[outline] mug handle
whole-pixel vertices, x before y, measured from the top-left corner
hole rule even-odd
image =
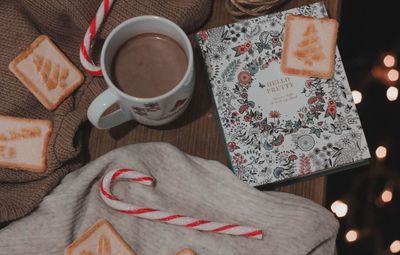
[[[107,109],[119,101],[118,97],[109,89],[107,89],[98,96],[95,99],[90,105],[88,109],[87,114],[88,118],[93,125],[99,129],[108,129],[114,127],[123,123],[131,119],[132,119],[128,111],[123,111],[121,108],[105,116],[102,116]]]

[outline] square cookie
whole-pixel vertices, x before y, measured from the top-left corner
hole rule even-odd
[[[196,254],[193,250],[189,248],[186,248],[182,250],[177,253],[176,255],[196,255]]]
[[[48,145],[52,130],[52,122],[47,120],[43,120],[20,118],[0,115],[0,167],[6,167],[27,170],[34,172],[43,172],[46,170]]]
[[[83,75],[46,35],[41,35],[24,51],[17,56],[9,65],[10,70],[48,110],[53,110],[67,97],[77,88],[81,85],[84,79]]]
[[[122,255],[136,255],[129,246],[106,219],[99,220],[93,225],[82,235],[66,248],[64,255],[111,255],[115,254]]]
[[[335,66],[335,55],[338,23],[335,19],[323,18],[317,19],[313,17],[289,15],[286,18],[285,27],[284,44],[282,54],[281,70],[284,74],[323,78],[328,79],[333,77]]]

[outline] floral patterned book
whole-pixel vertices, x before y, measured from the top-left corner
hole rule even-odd
[[[311,16],[319,18],[328,16],[325,7],[321,2],[281,12],[199,32],[196,35],[196,41],[202,53],[208,71],[212,94],[233,172],[242,180],[253,186],[257,186],[291,180],[306,176],[325,174],[329,172],[350,168],[367,163],[370,156],[367,144],[339,53],[336,48],[335,71],[333,78],[328,80],[310,77],[290,76],[281,73],[280,66],[285,20],[287,14]]]

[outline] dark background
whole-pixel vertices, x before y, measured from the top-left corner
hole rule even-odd
[[[338,43],[351,88],[359,91],[363,94],[362,102],[357,107],[363,126],[372,157],[370,165],[328,176],[327,204],[328,209],[334,201],[339,199],[348,204],[349,209],[347,215],[340,219],[340,229],[337,239],[338,254],[390,254],[389,247],[392,242],[400,239],[400,156],[399,99],[390,103],[386,96],[388,86],[398,86],[397,82],[389,83],[373,77],[370,71],[375,67],[383,67],[382,59],[385,54],[390,53],[398,59],[400,51],[400,1],[359,1],[343,0],[339,32]],[[383,206],[377,206],[376,201],[387,185],[393,185],[393,200]],[[351,229],[357,229],[360,238],[354,242],[350,243],[345,240],[345,233]],[[385,146],[389,152],[384,160],[376,160],[375,151],[379,145]],[[399,69],[397,62],[394,68]]]

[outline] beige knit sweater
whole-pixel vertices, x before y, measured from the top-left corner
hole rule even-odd
[[[325,255],[334,254],[338,223],[332,213],[312,201],[290,194],[271,191],[262,192],[242,182],[226,167],[215,161],[206,160],[188,155],[165,143],[148,143],[131,145],[114,150],[106,154],[67,176],[57,188],[43,200],[38,209],[22,219],[13,222],[0,231],[0,254],[24,255],[28,254],[55,255],[63,254],[63,249],[98,220],[104,218],[109,221],[135,251],[139,255],[172,255],[184,247],[191,247],[200,255]],[[113,194],[123,201],[139,206],[149,207],[202,219],[238,224],[260,228],[265,232],[262,240],[196,231],[191,229],[143,219],[116,211],[107,206],[99,196],[99,180],[109,170],[122,166],[136,169],[155,178],[155,185],[150,187],[127,181],[117,181],[113,187]]]

